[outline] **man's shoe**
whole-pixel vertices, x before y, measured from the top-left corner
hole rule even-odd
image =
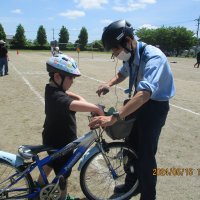
[[[131,188],[131,186],[130,185],[122,184],[120,185],[115,186],[114,191],[114,193],[124,193],[128,192]]]
[[[133,185],[131,184],[123,184],[115,186],[114,191],[115,194],[125,193],[129,191],[129,189],[130,191]],[[135,196],[139,194],[140,192],[139,185],[135,190],[132,196]]]

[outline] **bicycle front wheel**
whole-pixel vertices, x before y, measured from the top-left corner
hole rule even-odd
[[[24,198],[33,190],[30,188],[33,188],[33,183],[32,179],[30,175],[25,176],[19,180],[19,181],[14,184],[13,184],[19,177],[20,173],[22,170],[21,168],[17,168],[9,163],[1,159],[0,160],[0,200],[13,199],[24,199],[28,200],[30,198]]]
[[[122,193],[115,193],[115,189],[117,186],[125,184],[126,179],[128,172],[128,170],[131,171],[132,175],[136,172],[134,164],[137,159],[136,153],[123,142],[115,142],[106,145],[104,157],[102,152],[98,152],[88,159],[88,160],[82,168],[80,174],[80,182],[81,188],[86,197],[91,200],[101,200],[105,199],[120,200],[130,199],[133,194],[138,186],[138,179],[136,178],[134,182],[131,186],[129,190],[127,190]],[[110,170],[107,163],[111,164],[111,168]]]

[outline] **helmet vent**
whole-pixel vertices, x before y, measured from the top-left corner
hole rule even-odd
[[[63,60],[68,61],[68,59],[64,57],[62,57]]]

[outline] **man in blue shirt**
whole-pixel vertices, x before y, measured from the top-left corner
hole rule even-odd
[[[104,127],[113,125],[117,120],[126,118],[131,114],[135,116],[136,120],[133,125],[131,134],[126,138],[126,142],[134,148],[138,155],[137,163],[135,166],[135,170],[137,177],[129,172],[127,174],[125,184],[115,188],[115,192],[118,193],[125,192],[133,185],[137,178],[139,179],[139,185],[137,193],[141,193],[140,200],[156,200],[156,187],[157,177],[152,173],[157,167],[155,156],[157,151],[158,140],[161,130],[165,123],[169,108],[169,99],[175,95],[175,88],[172,73],[166,57],[161,50],[151,45],[146,45],[145,43],[136,41],[133,35],[133,29],[130,23],[124,20],[120,20],[110,24],[109,26],[105,28],[102,36],[102,40],[105,50],[112,50],[113,55],[120,60],[123,60],[123,65],[115,76],[111,80],[104,84],[99,86],[97,93],[99,96],[108,92],[110,87],[123,81],[127,77],[129,76],[129,87],[126,91],[129,95],[130,99],[119,111],[111,116],[103,116],[95,117],[89,126],[93,128],[100,125]],[[132,89],[134,85],[135,91],[133,96],[132,94]]]

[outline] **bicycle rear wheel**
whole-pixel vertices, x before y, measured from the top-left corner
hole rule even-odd
[[[136,170],[133,161],[137,160],[137,156],[135,152],[125,144],[122,142],[111,143],[106,145],[106,151],[105,155],[111,164],[114,171],[118,176],[114,179],[112,175],[101,152],[98,152],[91,157],[85,164],[82,168],[80,175],[80,182],[81,188],[86,197],[91,200],[109,199],[116,200],[122,200],[129,199],[133,194],[138,186],[139,181],[136,179],[128,191],[118,194],[115,193],[115,187],[121,185],[125,184],[126,177],[127,173],[127,168],[131,169],[133,174]]]
[[[12,184],[19,176],[19,174],[22,170],[22,168],[18,168],[5,161],[1,159],[0,160],[0,200],[13,199],[17,199],[20,197],[22,197],[31,193],[33,186],[33,181],[30,175],[29,174],[25,176],[21,179],[15,184],[11,186],[8,185]],[[27,200],[30,198],[19,198],[22,199]]]

